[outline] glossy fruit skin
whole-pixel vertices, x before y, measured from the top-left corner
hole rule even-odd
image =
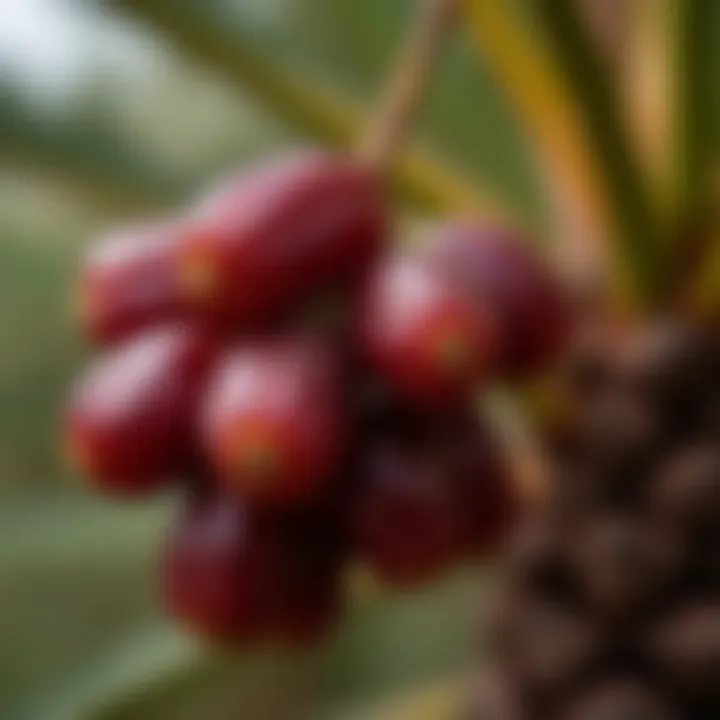
[[[475,302],[464,292],[411,256],[398,256],[378,264],[370,278],[358,311],[358,332],[363,350],[368,360],[398,392],[419,403],[432,406],[451,405],[463,401],[475,385],[487,377],[493,369],[496,349],[495,327],[485,307]]]
[[[170,326],[150,330],[109,351],[95,362],[76,384],[69,399],[65,421],[65,441],[69,455],[92,484],[105,491],[121,495],[143,494],[168,484],[195,460],[194,419],[209,369],[217,353],[216,340],[205,332],[191,327]]]
[[[520,498],[499,447],[499,441],[473,407],[441,409],[434,412],[419,409],[381,384],[372,384],[363,395],[358,426],[361,437],[361,458],[367,445],[386,443],[432,459],[424,462],[443,469],[447,490],[454,497],[464,553],[475,558],[487,557],[498,551],[509,534],[520,514]]]
[[[362,275],[377,255],[386,230],[386,212],[379,188],[370,173],[349,159],[325,153],[309,151],[272,161],[218,187],[203,200],[189,219],[189,228],[176,256],[176,273],[190,304],[231,321],[237,329],[275,317],[324,285],[346,285]]]
[[[180,318],[187,310],[174,271],[174,252],[182,232],[181,223],[167,220],[158,220],[147,224],[127,228],[109,235],[91,249],[84,260],[78,283],[78,310],[82,327],[88,339],[95,345],[104,346],[115,344],[148,327]]]
[[[464,539],[467,551],[470,555],[480,558],[491,556],[498,551],[509,534],[520,514],[520,497],[498,448],[498,442],[490,430],[473,410],[465,409],[457,412],[437,423],[438,428],[436,441],[440,446],[439,451],[449,471],[453,488],[457,496],[461,514]]]
[[[227,349],[223,354],[209,383],[200,414],[200,430],[206,457],[216,469],[219,481],[225,488],[248,502],[266,505],[282,505],[300,502],[321,491],[335,464],[341,457],[349,430],[344,401],[342,370],[338,355],[321,340],[307,336],[282,336],[260,339]]]
[[[192,498],[169,534],[161,563],[161,591],[166,608],[171,615],[193,631],[217,641],[232,643],[257,639],[269,626],[277,595],[280,554],[274,526],[267,518],[252,512],[235,498],[215,494],[200,498]]]
[[[423,252],[428,264],[471,292],[484,303],[491,303],[497,321],[500,340],[499,370],[505,376],[513,378],[527,377],[542,370],[555,359],[565,346],[571,327],[569,305],[558,282],[539,257],[512,232],[498,227],[487,227],[469,222],[452,222],[438,227],[431,235]]]
[[[392,586],[410,586],[432,579],[447,569],[461,557],[463,549],[462,522],[456,500],[445,471],[438,459],[417,446],[391,440],[378,443],[368,449],[354,507],[352,524],[357,552],[380,579]]]

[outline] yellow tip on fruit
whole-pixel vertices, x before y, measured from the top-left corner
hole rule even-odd
[[[261,440],[250,442],[245,442],[237,449],[233,464],[245,482],[249,481],[254,485],[262,485],[268,482],[277,471],[278,461],[277,454],[271,444]]]
[[[199,300],[205,300],[213,295],[218,283],[215,265],[208,257],[204,257],[199,255],[189,255],[183,258],[180,264],[179,276],[181,286],[192,299]]]
[[[449,333],[441,337],[435,348],[435,356],[439,363],[447,370],[458,376],[463,375],[472,368],[473,361],[472,350],[466,338],[456,333]]]
[[[177,272],[178,282],[183,292],[192,300],[202,302],[213,296],[216,292],[220,282],[218,260],[213,253],[209,236],[203,228],[194,228],[188,235],[185,242],[181,244],[177,258]]]

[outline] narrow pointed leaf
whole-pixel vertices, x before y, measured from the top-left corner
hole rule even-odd
[[[540,13],[568,81],[580,102],[589,138],[601,169],[609,206],[613,220],[613,237],[615,241],[615,266],[618,273],[624,272],[633,295],[643,304],[655,301],[663,287],[665,270],[656,218],[619,113],[617,94],[597,54],[593,49],[575,6],[570,0],[539,0]]]
[[[529,138],[538,164],[545,180],[556,219],[555,230],[561,245],[562,259],[571,265],[596,266],[603,253],[602,244],[608,234],[604,201],[594,159],[585,138],[578,110],[552,55],[541,42],[526,18],[521,17],[517,7],[504,0],[464,0],[465,16],[470,33],[480,56],[487,64]]]

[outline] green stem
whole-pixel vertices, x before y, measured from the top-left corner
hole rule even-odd
[[[457,0],[422,0],[419,4],[396,58],[392,69],[373,112],[356,145],[358,157],[379,175],[384,176],[391,165],[399,148],[403,146],[423,98],[441,49],[450,31],[455,28]]]
[[[539,0],[541,15],[569,83],[581,104],[589,139],[593,143],[612,213],[617,260],[625,265],[629,281],[639,302],[648,304],[656,301],[663,286],[665,269],[653,211],[638,168],[632,156],[630,143],[624,132],[618,111],[619,105],[601,61],[594,50],[572,0]]]
[[[167,0],[111,0],[114,5],[131,11],[156,26],[184,51],[197,57],[290,122],[294,128],[311,137],[342,148],[355,146],[363,125],[364,114],[355,106],[274,64],[253,48],[236,28],[231,29],[209,16],[200,3],[178,2]],[[390,179],[399,196],[417,209],[433,212],[463,210],[506,214],[501,201],[480,189],[457,171],[421,148],[412,147],[401,153],[391,169]]]

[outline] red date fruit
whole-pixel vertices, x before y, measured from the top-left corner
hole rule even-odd
[[[280,557],[274,527],[266,519],[254,514],[232,498],[213,496],[191,503],[170,533],[162,560],[161,589],[166,607],[170,614],[196,632],[218,641],[235,642],[254,639],[267,630],[277,593],[277,577]]]
[[[368,359],[398,391],[409,398],[432,404],[454,403],[465,398],[475,383],[483,379],[492,371],[495,352],[495,337],[493,324],[486,309],[473,301],[461,290],[411,257],[399,257],[380,264],[369,280],[359,313],[359,328],[362,346]]]
[[[509,472],[503,461],[497,442],[488,428],[471,412],[466,412],[444,422],[442,432],[443,455],[450,473],[454,490],[458,495],[464,536],[468,552],[473,556],[487,557],[497,552],[514,525],[520,510],[520,499]]]
[[[347,429],[342,379],[337,356],[324,344],[308,338],[287,337],[261,340],[229,349],[222,358],[210,382],[201,413],[201,433],[206,453],[226,488],[249,502],[278,505],[298,502],[320,490],[343,450]]]
[[[239,329],[276,316],[325,284],[344,285],[363,274],[378,253],[386,227],[385,209],[379,188],[369,172],[347,159],[322,153],[306,153],[272,162],[228,182],[210,194],[189,220],[191,226],[178,251],[176,270],[185,295],[194,306],[233,320]]]
[[[149,326],[179,318],[186,309],[174,274],[173,255],[180,233],[179,223],[167,221],[156,222],[114,233],[90,250],[81,270],[78,291],[78,310],[82,326],[88,338],[97,345],[108,345],[120,341]]]
[[[367,561],[378,577],[389,584],[399,586],[411,585],[428,580],[449,567],[462,553],[462,530],[459,512],[446,471],[438,460],[421,449],[395,442],[382,442],[368,449],[363,476],[355,503],[353,523],[358,552]]]
[[[504,375],[525,377],[541,370],[557,357],[565,345],[569,332],[569,308],[557,281],[538,255],[507,230],[459,222],[448,224],[437,229],[425,249],[425,257],[429,264],[474,294],[478,301],[491,304],[498,326],[500,350],[499,367]]]
[[[67,449],[71,460],[101,489],[123,495],[143,494],[166,484],[194,459],[194,422],[200,395],[216,351],[212,337],[188,327],[168,327],[149,331],[112,350],[97,361],[78,382],[70,398],[65,426]]]

